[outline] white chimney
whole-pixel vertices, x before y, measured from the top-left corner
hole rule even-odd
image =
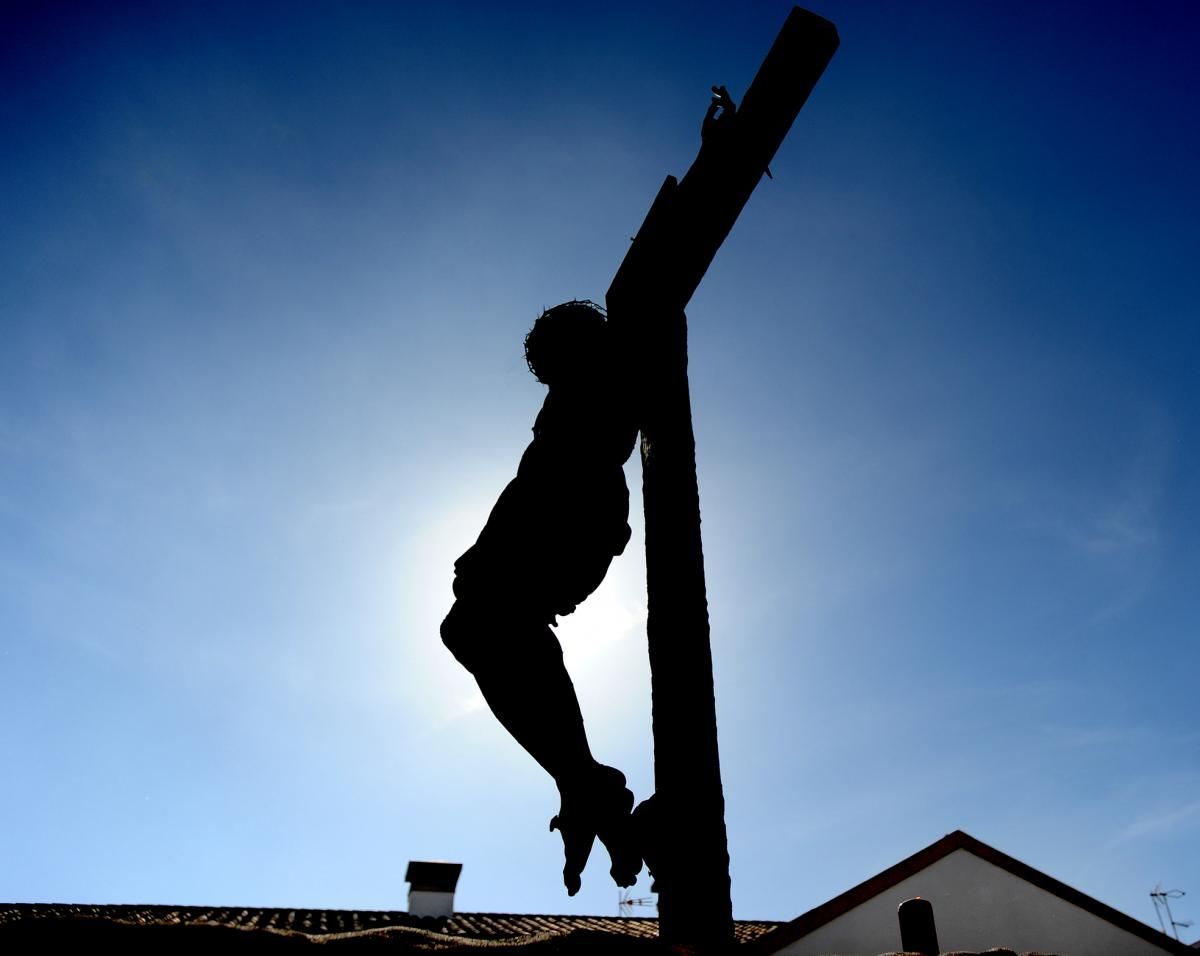
[[[405,878],[409,883],[408,914],[420,917],[447,917],[454,914],[454,893],[462,868],[462,864],[432,861],[409,861]]]

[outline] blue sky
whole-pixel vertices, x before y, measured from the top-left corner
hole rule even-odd
[[[597,859],[575,900],[561,890],[553,785],[495,723],[437,636],[455,557],[470,544],[525,446],[543,392],[524,367],[520,339],[542,307],[573,297],[601,298],[663,175],[687,170],[713,82],[741,95],[787,14],[787,4],[253,4],[11,4],[0,15],[0,735],[8,773],[0,794],[0,900],[403,908],[407,859],[461,860],[461,910],[616,913],[616,893]],[[838,24],[843,44],[691,304],[691,371],[736,916],[790,919],[957,827],[1149,923],[1154,884],[1200,893],[1200,710],[1196,693],[1200,591],[1197,178],[1200,15],[1187,5],[830,2],[815,9]],[[639,797],[652,783],[643,568],[635,545],[561,633],[598,756],[625,769]]]

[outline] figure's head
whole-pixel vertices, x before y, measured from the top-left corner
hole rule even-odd
[[[527,364],[536,378],[544,384],[554,385],[598,371],[607,362],[608,328],[604,310],[589,300],[573,300],[547,310],[539,317],[525,339],[524,345]]]

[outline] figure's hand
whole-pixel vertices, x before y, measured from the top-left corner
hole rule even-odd
[[[711,86],[712,95],[712,105],[726,111],[730,114],[736,112],[736,105],[725,86]]]
[[[726,122],[736,113],[736,105],[725,86],[711,86],[712,98],[702,125],[702,140],[706,139],[718,124]]]

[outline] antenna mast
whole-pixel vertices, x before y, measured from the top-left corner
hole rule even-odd
[[[1168,932],[1166,927],[1169,923],[1171,928],[1170,932],[1177,941],[1181,941],[1178,932],[1179,927],[1187,928],[1192,925],[1192,921],[1188,920],[1182,921],[1175,921],[1169,905],[1169,899],[1174,898],[1178,899],[1186,895],[1184,891],[1176,889],[1163,891],[1160,882],[1150,894],[1154,904],[1156,913],[1164,934]],[[1164,910],[1166,914],[1166,921],[1164,924],[1163,915]]]

